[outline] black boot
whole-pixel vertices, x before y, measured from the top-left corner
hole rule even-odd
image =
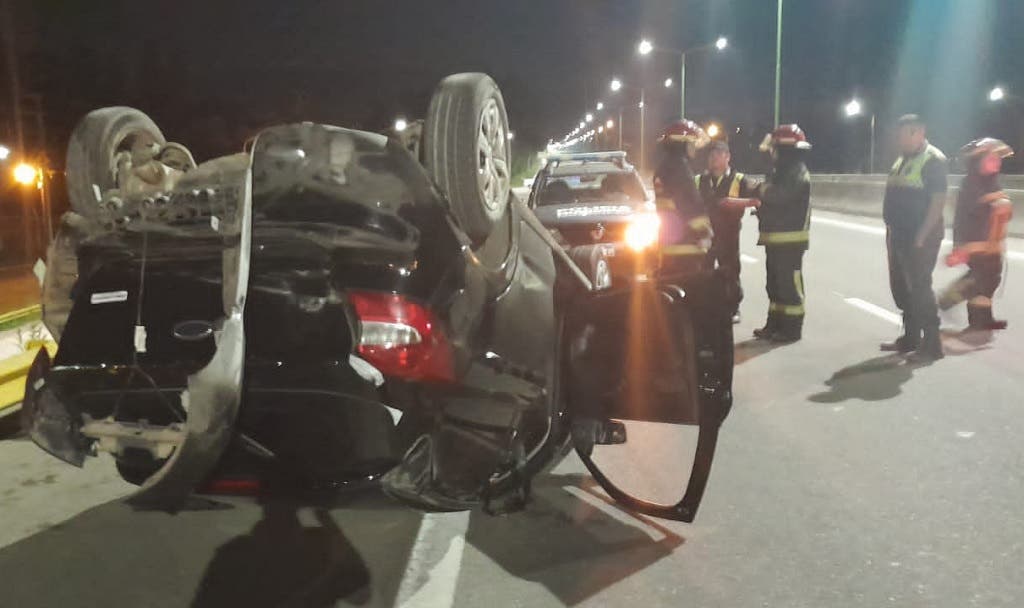
[[[802,317],[786,317],[778,321],[775,331],[770,337],[771,342],[779,344],[790,344],[801,340],[803,319]]]
[[[909,334],[905,334],[892,342],[882,343],[879,349],[884,352],[910,353],[918,349],[921,340],[917,337]]]
[[[912,353],[908,356],[908,360],[918,363],[927,363],[939,360],[944,358],[944,354],[938,327],[925,331],[919,347]]]
[[[968,305],[968,330],[975,330],[983,331],[992,330],[1002,330],[1007,328],[1008,324],[1005,320],[996,320],[993,316],[991,307]]]
[[[918,349],[921,341],[921,331],[917,329],[914,323],[908,323],[907,315],[904,315],[904,334],[894,341],[880,344],[880,351],[887,352],[909,353]]]
[[[770,339],[777,329],[778,325],[778,320],[777,316],[770,312],[768,318],[764,327],[754,330],[753,334],[756,339],[766,340]]]

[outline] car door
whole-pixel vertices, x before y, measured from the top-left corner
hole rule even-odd
[[[584,294],[573,305],[567,317],[569,348],[567,401],[574,422],[573,440],[580,459],[600,486],[617,502],[642,514],[688,522],[694,520],[710,474],[719,428],[730,408],[733,358],[732,324],[720,302],[724,296],[713,277],[696,276],[681,283],[644,282],[604,292]]]

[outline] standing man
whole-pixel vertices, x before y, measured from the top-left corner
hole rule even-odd
[[[883,351],[910,353],[913,360],[923,362],[938,360],[944,357],[939,330],[940,323],[932,282],[932,276],[944,232],[943,209],[946,200],[948,165],[945,155],[927,141],[925,123],[918,115],[905,115],[897,122],[900,157],[893,166],[888,177],[883,206],[883,214],[887,229],[887,244],[891,290],[896,304],[903,312],[904,335],[893,342],[880,345]]]
[[[759,190],[761,205],[758,211],[760,235],[758,244],[765,246],[768,299],[770,304],[767,321],[764,327],[753,332],[756,338],[784,344],[800,341],[805,313],[802,261],[809,244],[810,200],[810,177],[803,157],[812,148],[801,128],[797,124],[781,125],[765,138],[761,148],[771,153],[773,166]]]
[[[1003,256],[1008,223],[1012,216],[1012,203],[1000,187],[998,178],[1003,158],[1013,155],[1013,150],[1001,140],[990,138],[983,138],[969,143],[961,149],[961,158],[966,162],[967,172],[960,189],[955,213],[953,233],[954,251],[945,259],[949,266],[967,264],[969,271],[945,290],[939,298],[940,309],[947,310],[967,299],[969,330],[997,330],[1006,328],[1007,322],[994,319],[992,311],[992,298],[1001,281],[1003,268]]]
[[[700,126],[691,120],[684,119],[669,125],[657,140],[663,156],[654,176],[654,187],[658,214],[661,220],[660,255],[661,253],[661,275],[689,275],[704,268],[713,233],[710,218],[698,191],[690,163],[696,158],[697,152],[709,142],[709,138]]]
[[[710,269],[716,268],[728,285],[730,300],[736,302],[731,315],[734,324],[740,322],[739,307],[743,294],[740,278],[741,266],[740,262],[739,241],[742,218],[746,208],[759,206],[756,185],[741,173],[735,171],[731,166],[731,154],[728,144],[723,141],[715,141],[710,146],[707,169],[696,178],[697,186],[710,218],[714,234],[708,261]]]

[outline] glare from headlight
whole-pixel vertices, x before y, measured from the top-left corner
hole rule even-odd
[[[644,250],[656,244],[659,236],[661,221],[657,214],[652,213],[638,214],[631,220],[625,232],[625,240],[628,247],[633,250],[639,252]]]

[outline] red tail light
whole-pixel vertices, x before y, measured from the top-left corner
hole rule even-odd
[[[452,348],[434,316],[428,309],[399,295],[374,292],[350,292],[349,296],[360,322],[361,331],[358,353],[386,375],[408,380],[442,382],[454,382],[455,378]]]

